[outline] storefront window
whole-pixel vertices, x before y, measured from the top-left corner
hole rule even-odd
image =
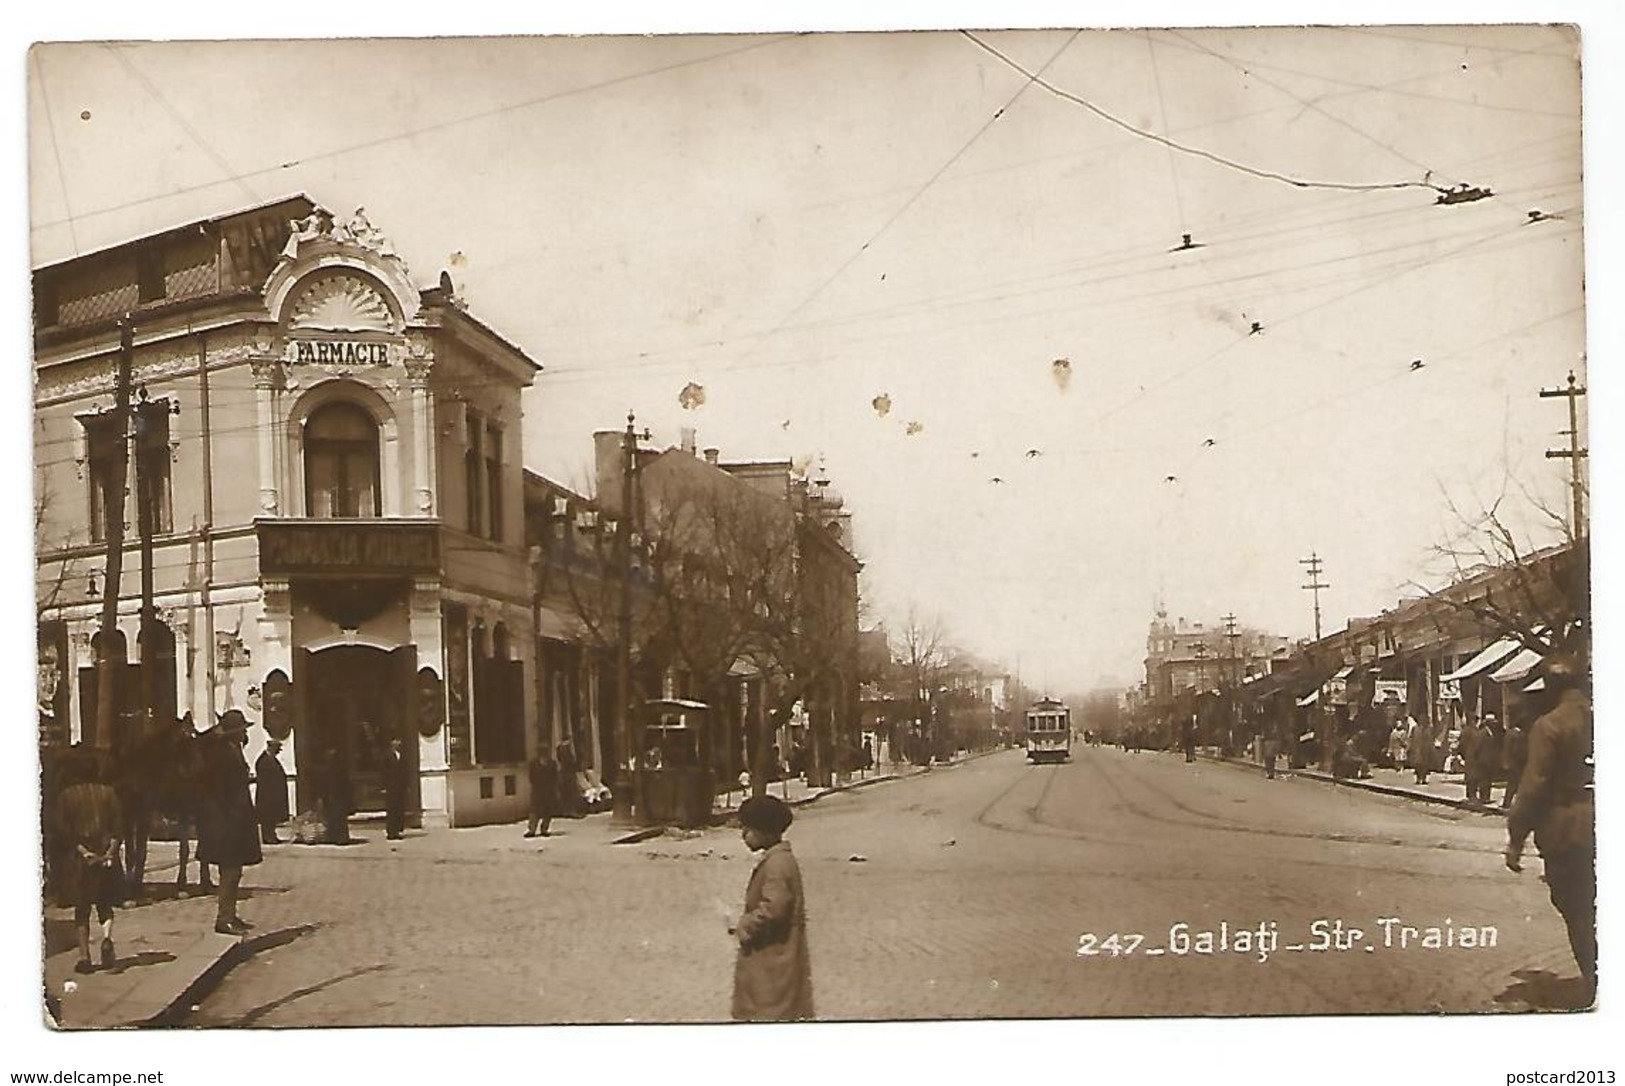
[[[327,405],[312,413],[307,422],[304,442],[307,515],[318,518],[348,518],[381,516],[378,427],[373,419],[358,405],[340,402]]]

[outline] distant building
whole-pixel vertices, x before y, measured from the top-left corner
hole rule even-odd
[[[1171,621],[1160,607],[1149,626],[1146,642],[1145,673],[1145,697],[1152,702],[1169,701],[1182,692],[1208,692],[1237,686],[1250,676],[1264,673],[1292,647],[1288,638],[1247,627],[1236,627],[1232,637],[1223,624],[1188,623],[1184,617]]]

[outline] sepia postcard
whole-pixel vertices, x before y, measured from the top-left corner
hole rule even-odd
[[[1220,1018],[1587,1012],[1598,1003],[1580,25],[1371,25],[39,42],[27,53],[33,513],[43,1017],[56,1036],[87,1030]]]

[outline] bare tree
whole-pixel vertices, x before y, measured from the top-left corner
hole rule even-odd
[[[33,514],[37,569],[36,584],[36,613],[40,614],[59,605],[68,582],[80,574],[80,559],[56,555],[69,543],[70,535],[67,531],[51,534],[50,529],[55,494],[45,473],[36,473]]]
[[[718,690],[742,663],[761,684],[766,706],[751,744],[752,791],[762,795],[770,776],[773,736],[812,693],[856,689],[856,585],[834,574],[815,552],[818,542],[806,534],[821,530],[792,506],[723,477],[667,487],[649,504],[645,524],[653,557],[655,596],[660,616],[657,638],[709,690]]]
[[[1435,567],[1442,571],[1443,587],[1411,585],[1450,614],[1539,652],[1544,652],[1575,623],[1590,620],[1589,550],[1584,531],[1577,531],[1568,512],[1545,501],[1525,486],[1505,476],[1499,495],[1475,510],[1443,492],[1445,506],[1454,523],[1444,539],[1432,548]],[[1533,518],[1535,527],[1519,529],[1518,521]]]
[[[924,612],[917,603],[909,602],[903,623],[894,635],[893,653],[914,719],[923,723],[932,695],[949,660],[950,650],[945,626],[939,616]]]

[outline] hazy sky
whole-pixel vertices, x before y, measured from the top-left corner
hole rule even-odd
[[[1391,605],[1411,581],[1431,581],[1429,551],[1452,527],[1445,496],[1471,508],[1499,493],[1506,477],[1561,506],[1566,466],[1543,457],[1567,418],[1537,391],[1585,368],[1578,44],[1565,28],[1454,27],[977,32],[1007,63],[958,33],[42,46],[28,59],[31,246],[35,265],[298,191],[341,213],[363,204],[424,286],[449,268],[473,310],[546,367],[526,401],[526,465],[571,484],[585,484],[593,430],[619,425],[630,407],[666,446],[688,425],[727,458],[820,458],[853,513],[873,621],[917,607],[940,615],[957,643],[1056,690],[1139,677],[1146,625],[1160,596],[1171,615],[1309,635],[1313,620],[1298,558],[1323,557],[1325,628]],[[1442,207],[1422,181],[1493,188],[1492,199]],[[703,407],[683,409],[678,394],[692,380],[706,391]],[[1343,186],[1306,188],[1247,171]],[[1231,163],[1167,147],[1153,134]],[[1202,247],[1170,253],[1187,232]]]

